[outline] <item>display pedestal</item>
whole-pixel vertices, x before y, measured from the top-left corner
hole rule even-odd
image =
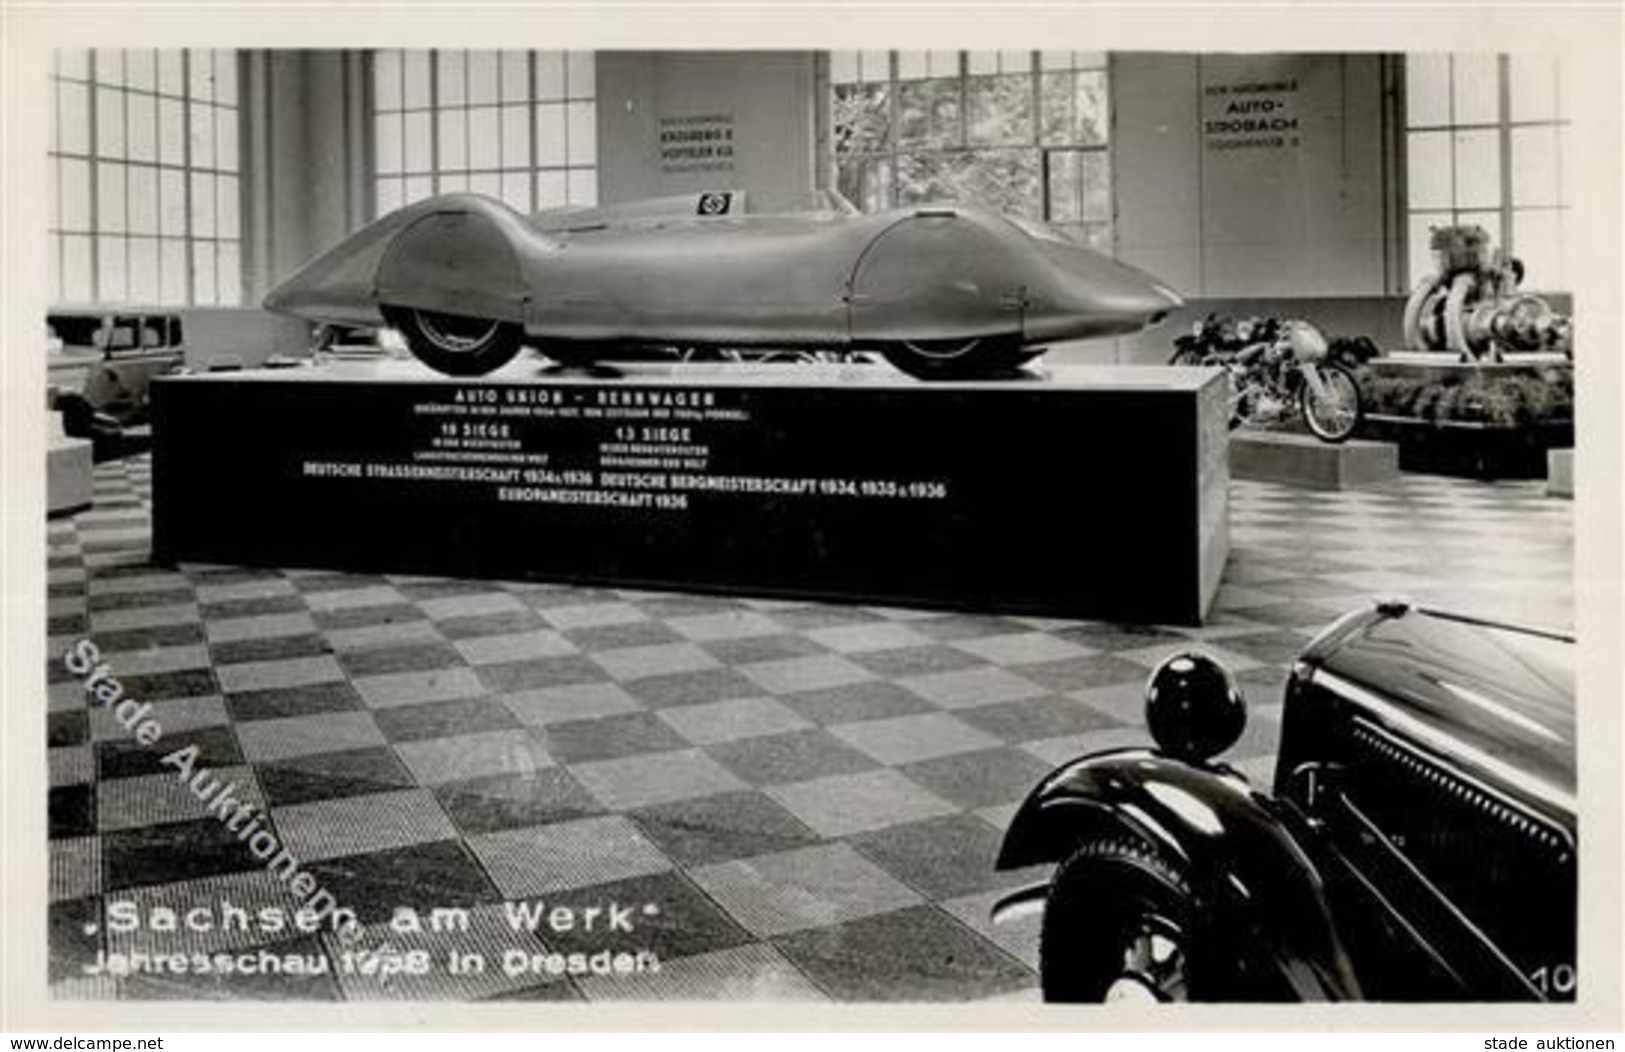
[[[50,411],[47,441],[47,516],[64,515],[89,508],[94,501],[93,470],[93,447],[89,440],[69,437],[62,432],[61,414]]]
[[[1449,383],[1470,380],[1481,382],[1506,377],[1543,377],[1555,372],[1572,372],[1572,360],[1560,353],[1531,353],[1510,355],[1503,361],[1462,362],[1457,354],[1449,352],[1425,352],[1391,351],[1371,360],[1365,366],[1374,377],[1401,378],[1419,383],[1430,382]]]
[[[1549,496],[1569,498],[1574,498],[1574,485],[1573,448],[1548,450],[1547,492]]]
[[[1397,479],[1399,474],[1399,450],[1394,444],[1353,439],[1340,444],[1328,444],[1310,435],[1282,432],[1238,432],[1231,435],[1229,454],[1230,473],[1235,478],[1282,483],[1316,489],[1339,490],[1379,484]]]
[[[1187,624],[1201,621],[1216,590],[1228,549],[1225,405],[1222,375],[1210,370],[1151,367],[1065,367],[1001,382],[923,383],[878,365],[636,365],[610,377],[557,372],[524,358],[488,378],[454,381],[412,362],[335,363],[314,368],[162,378],[152,386],[154,555],[157,559],[666,587]]]
[[[1401,471],[1447,475],[1485,480],[1508,479],[1541,479],[1548,473],[1547,455],[1552,448],[1571,448],[1575,440],[1573,422],[1529,425],[1500,426],[1476,421],[1432,421],[1368,414],[1360,432],[1374,439],[1392,442],[1399,446]]]
[[[1461,363],[1451,354],[1393,354],[1370,362],[1363,383],[1366,406],[1361,436],[1399,445],[1401,470],[1491,479],[1539,479],[1547,474],[1547,450],[1573,446],[1573,364],[1560,354],[1523,354],[1501,363]]]

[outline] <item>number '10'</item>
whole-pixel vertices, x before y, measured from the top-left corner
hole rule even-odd
[[[1565,963],[1549,966],[1543,965],[1530,974],[1531,981],[1542,994],[1572,994],[1576,987],[1576,972],[1572,965]]]

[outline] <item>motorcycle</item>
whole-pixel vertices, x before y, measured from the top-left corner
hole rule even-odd
[[[1178,337],[1171,364],[1224,367],[1230,379],[1230,428],[1267,426],[1298,416],[1315,436],[1328,443],[1341,443],[1353,435],[1363,415],[1361,392],[1347,361],[1352,356],[1346,351],[1334,357],[1324,336],[1313,325],[1299,320],[1245,319],[1234,322],[1209,316],[1186,336]],[[1340,351],[1349,344],[1340,341]]]

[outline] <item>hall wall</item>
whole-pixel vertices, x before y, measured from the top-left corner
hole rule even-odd
[[[1379,55],[1204,55],[1140,53],[1114,56],[1112,79],[1115,108],[1112,146],[1115,169],[1116,225],[1119,258],[1154,272],[1191,297],[1378,295],[1396,291],[1387,258],[1382,63]],[[1287,132],[1230,133],[1214,130],[1248,118],[1289,120]],[[1274,107],[1268,112],[1227,112],[1230,107]],[[1294,86],[1273,91],[1242,91],[1272,84]]]
[[[815,185],[815,54],[809,52],[600,52],[597,59],[599,194],[601,203],[714,189],[744,189],[751,195],[753,208],[771,210],[796,207]],[[662,136],[679,134],[687,127],[731,132],[732,157],[709,162],[689,160],[666,152],[683,144]]]

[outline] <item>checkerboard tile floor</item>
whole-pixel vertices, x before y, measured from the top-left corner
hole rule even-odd
[[[55,659],[48,668],[51,983],[56,996],[104,998],[585,998],[974,999],[1035,997],[1036,931],[1031,923],[993,929],[987,910],[1004,889],[1042,875],[992,870],[1001,830],[1017,801],[1052,766],[1090,749],[1144,743],[1139,696],[1147,671],[1171,651],[1197,644],[1229,662],[1252,697],[1250,728],[1231,756],[1249,775],[1268,778],[1286,662],[1325,621],[1375,595],[1396,594],[1527,622],[1572,625],[1572,504],[1545,498],[1538,483],[1487,483],[1411,475],[1383,489],[1324,494],[1259,483],[1231,483],[1231,557],[1209,624],[1196,629],[545,585],[195,565],[156,567],[149,558],[149,463],[139,458],[98,467],[94,509],[48,525],[50,653],[88,635],[130,695],[150,702],[166,738],[142,749]],[[435,973],[389,979],[339,971],[332,933],[113,932],[103,924],[103,904],[293,906],[282,886],[157,761],[186,744],[245,802],[265,807],[278,837],[367,928],[362,944],[445,951],[652,949],[663,963],[658,975],[578,978]],[[96,952],[259,947],[335,960],[327,974],[282,977],[86,976]],[[630,937],[573,932],[514,935],[501,904],[538,898],[555,905],[655,904]],[[395,907],[467,906],[469,931],[399,935],[386,925]]]

